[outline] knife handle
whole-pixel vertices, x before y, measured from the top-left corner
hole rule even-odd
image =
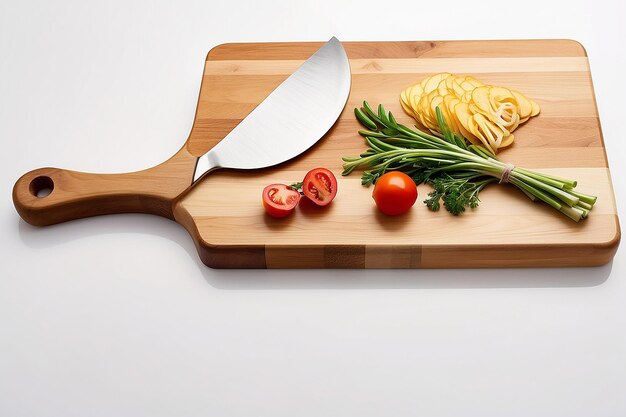
[[[13,188],[13,202],[20,216],[27,222],[36,226],[45,226],[81,218],[105,214],[124,213],[145,213],[154,214],[173,219],[172,201],[191,185],[196,158],[190,154],[183,148],[169,160],[152,168],[137,172],[118,174],[94,174],[47,167],[30,171],[18,179]]]

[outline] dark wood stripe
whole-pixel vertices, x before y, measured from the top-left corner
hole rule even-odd
[[[461,56],[468,57],[574,57],[587,56],[585,49],[580,43],[572,40],[555,39],[553,40],[484,40],[462,41],[405,41],[383,42],[342,42],[350,58],[401,58],[424,57],[432,58]],[[324,42],[304,42],[300,43],[229,43],[219,45],[210,50],[206,60],[267,60],[306,59],[322,46]]]

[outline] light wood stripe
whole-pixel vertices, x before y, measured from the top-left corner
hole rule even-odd
[[[243,245],[266,246],[287,246],[303,248],[316,243],[320,246],[384,245],[389,246],[424,245],[479,246],[483,244],[503,245],[550,245],[547,240],[558,239],[558,245],[600,245],[612,241],[617,232],[614,214],[595,214],[580,225],[579,233],[563,233],[563,229],[571,220],[557,216],[547,211],[541,215],[530,215],[518,218],[509,216],[480,216],[475,213],[452,219],[448,213],[429,213],[424,207],[421,213],[412,216],[409,222],[400,224],[390,220],[384,227],[372,220],[372,215],[343,217],[335,215],[331,223],[319,221],[307,227],[297,223],[306,221],[297,216],[292,219],[261,228],[255,227],[259,220],[258,216],[242,217],[196,217],[194,221],[200,229],[211,230],[211,244],[225,247]],[[315,234],[315,230],[325,229],[322,242]],[[251,237],[251,234],[264,234],[263,239]],[[233,229],[241,231],[239,236],[233,235]],[[450,228],[450,223],[454,219],[455,230]],[[298,233],[284,233],[296,229]],[[494,232],[485,234],[486,229]]]
[[[449,72],[461,74],[469,73],[476,74],[487,72],[491,73],[512,72],[579,72],[588,70],[588,61],[586,57],[527,57],[509,58],[496,57],[492,58],[450,58],[378,59],[350,59],[351,72],[353,75],[364,74],[407,74]],[[270,61],[252,60],[224,60],[220,61],[206,61],[204,75],[227,75],[231,76],[250,75],[288,75],[293,73],[305,60],[274,60]]]
[[[192,192],[191,198],[185,201],[184,206],[197,217],[253,217],[263,212],[263,207],[259,204],[261,192],[264,186],[273,182],[288,184],[301,180],[308,171],[292,170],[283,170],[277,173],[266,170],[248,174],[217,173],[209,177]],[[372,188],[361,186],[359,172],[343,178],[336,170],[339,183],[336,203],[324,210],[310,210],[311,216],[321,219],[333,219],[337,216],[367,216],[373,214],[374,206],[370,204]],[[577,188],[582,192],[593,194],[599,196],[599,201],[594,208],[593,214],[614,214],[615,210],[611,189],[608,180],[608,170],[604,168],[571,168],[553,169],[545,168],[536,171],[578,180],[579,184]],[[475,211],[480,215],[509,215],[513,216],[538,215],[536,204],[529,204],[525,196],[512,187],[508,186],[500,188],[495,185],[483,191],[481,195],[482,204],[480,210]],[[232,184],[226,189],[220,191],[220,185],[227,180]],[[429,187],[421,186],[420,192],[425,199]],[[406,221],[406,219],[398,218],[391,221]]]
[[[598,125],[597,112],[589,74],[585,72],[537,73],[485,73],[479,78],[486,82],[517,88],[537,101],[542,107],[541,117],[532,120],[517,131],[516,135],[521,138],[526,137],[529,145],[545,147],[547,141],[560,147],[579,146],[602,146],[601,134]],[[197,115],[188,145],[191,152],[200,156],[227,134],[263,100],[286,76],[246,75],[237,76],[211,75],[205,77]],[[346,141],[345,135],[352,137],[361,128],[354,119],[352,109],[360,105],[365,98],[372,103],[384,103],[389,110],[393,111],[401,123],[412,125],[413,121],[402,110],[398,101],[399,93],[405,86],[418,80],[427,74],[354,74],[351,92],[346,108],[334,130],[333,140]],[[525,140],[518,140],[519,147],[526,147]],[[535,164],[523,161],[529,168]],[[603,162],[603,158],[590,160]],[[557,164],[561,165],[559,157]]]
[[[582,117],[586,118],[598,116],[593,98],[583,99],[547,99],[535,98],[535,100],[542,108],[542,115],[546,118]],[[203,120],[224,119],[217,115],[228,116],[224,118],[233,120],[237,123],[247,116],[259,103],[253,103],[247,102],[230,103],[222,101],[203,101],[202,102],[204,106],[203,110],[198,112],[198,122],[202,123]],[[375,103],[386,103],[386,108],[394,113],[399,115],[403,114],[399,101],[399,97],[392,93],[382,92],[372,92],[368,95],[361,95],[351,94],[345,107],[351,111],[342,113],[341,118],[346,119],[353,117],[352,110],[356,107],[361,107],[363,100],[367,100],[370,104]]]
[[[559,99],[591,99],[592,86],[589,74],[585,72],[547,72],[525,73],[516,72],[504,73],[485,72],[476,77],[486,83],[497,85],[503,85],[519,90],[534,99],[554,100]],[[238,104],[242,103],[257,104],[268,96],[280,83],[286,79],[287,75],[242,75],[237,77],[221,75],[210,75],[204,77],[203,83],[205,87],[200,95],[201,103],[212,102]],[[362,100],[373,95],[394,99],[387,104],[395,103],[399,98],[400,92],[406,87],[419,81],[431,73],[415,73],[413,74],[361,74],[352,76],[351,97],[355,100]]]
[[[581,72],[559,73],[534,73],[530,74],[518,73],[487,74],[479,79],[492,84],[508,86],[519,90],[539,103],[542,107],[542,115],[548,117],[586,117],[597,116],[597,109],[592,94],[592,87],[588,74]],[[262,101],[284,80],[284,76],[244,76],[234,77],[213,75],[205,78],[206,92],[200,96],[200,107],[197,115],[200,119],[213,118],[244,118],[258,103]],[[422,79],[427,74],[404,75],[392,74],[377,76],[369,74],[353,76],[351,91],[347,106],[350,109],[366,100],[372,103],[383,103],[391,110],[397,109],[396,114],[402,113],[399,103],[399,95],[403,88]],[[373,83],[377,83],[385,88],[372,88]]]

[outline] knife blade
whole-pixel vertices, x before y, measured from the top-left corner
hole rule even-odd
[[[334,124],[345,106],[349,94],[351,81],[349,61],[344,48],[336,37],[333,37],[316,52],[274,90],[220,142],[197,160],[194,175],[194,183],[207,173],[218,168],[255,169],[273,166],[296,157],[314,145]]]

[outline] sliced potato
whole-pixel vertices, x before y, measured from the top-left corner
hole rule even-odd
[[[445,85],[448,91],[453,92],[453,86],[454,82],[457,77],[456,76],[452,74],[444,79]]]
[[[451,92],[443,97],[443,108],[446,119],[452,131],[455,133],[463,136],[463,134],[459,127],[459,122],[457,117],[454,111],[454,105],[460,101]]]
[[[434,90],[436,90],[440,82],[451,75],[450,73],[440,73],[432,76],[428,78],[428,80],[424,86],[423,84],[423,88],[425,93],[429,93],[433,91]]]
[[[466,92],[461,85],[461,82],[457,76],[453,81],[452,84],[452,88],[455,94],[459,99],[463,98]]]
[[[415,113],[414,113],[412,108],[406,103],[402,100],[400,100],[401,105],[403,109],[409,116],[414,117],[415,117]]]
[[[424,89],[425,89],[427,84],[429,83],[430,79],[436,76],[438,74],[433,74],[429,76],[424,78],[420,83],[421,87]]]
[[[495,86],[491,86],[489,90],[489,98],[491,105],[493,109],[498,109],[502,103],[511,103],[518,109],[519,105],[513,93],[509,89],[502,87]]]
[[[440,94],[439,96],[437,89],[432,93],[436,93],[430,100],[430,114],[433,121],[434,119],[436,130],[439,131],[441,130],[438,123],[436,113],[436,108],[439,107],[443,110],[443,98]]]
[[[477,111],[482,112],[487,115],[495,112],[495,110],[492,106],[492,102],[490,100],[490,86],[482,86],[474,89],[471,96],[472,104],[476,107]]]
[[[474,118],[471,118],[469,125],[470,130],[475,137],[477,137],[481,145],[485,146],[490,152],[495,154],[497,148],[494,148],[493,144],[488,139],[481,131],[476,122]]]
[[[466,81],[473,85],[475,88],[478,87],[480,87],[486,85],[473,77],[469,76],[467,76],[466,78],[465,76],[465,81]]]
[[[429,95],[425,93],[420,100],[418,104],[417,110],[420,117],[420,120],[424,126],[425,126],[429,129],[435,129],[436,125],[430,116]]]
[[[516,98],[518,105],[519,103],[518,111],[520,118],[527,118],[531,115],[532,111],[532,104],[530,100],[525,96],[521,93],[515,90],[510,90]]]
[[[505,135],[505,130],[501,128],[483,115],[479,113],[474,115],[475,125],[477,129],[481,134],[490,144],[494,150],[497,150],[500,146]],[[506,132],[507,136],[509,133],[507,130]]]
[[[408,89],[404,90],[403,90],[400,95],[400,100],[403,105],[403,106],[409,115],[413,113],[411,109],[411,111],[406,110],[408,109],[406,108],[410,109],[410,102],[408,98],[407,91]]]
[[[456,115],[459,122],[459,127],[464,136],[467,139],[474,144],[480,144],[481,140],[476,136],[472,132],[472,128],[469,126],[473,123],[473,114],[469,110],[468,104],[460,101],[454,106],[454,112]]]
[[[451,91],[448,87],[447,82],[447,80],[451,78],[452,77],[448,77],[442,80],[441,80],[437,88],[437,90],[440,96],[442,96],[442,97],[450,93],[451,93]]]
[[[476,87],[474,84],[466,80],[464,80],[460,82],[461,87],[467,92],[472,92]]]
[[[502,148],[510,146],[513,143],[514,139],[514,134],[509,134],[509,135],[504,137],[501,144],[499,148]]]
[[[436,112],[439,107],[449,128],[455,133],[461,135],[473,144],[482,144],[495,154],[498,149],[511,145],[514,140],[513,132],[519,125],[540,112],[538,104],[517,90],[485,84],[471,76],[460,77],[446,72],[430,75],[400,93],[400,102],[406,113],[414,117],[419,126],[436,133],[441,133],[437,121]]]
[[[409,102],[412,108],[416,111],[419,100],[420,100],[424,90],[423,89],[420,84],[417,84],[412,87],[408,93],[408,96]]]
[[[531,100],[532,110],[531,114],[530,116],[532,117],[537,115],[540,113],[540,109],[539,105],[535,102]]]

